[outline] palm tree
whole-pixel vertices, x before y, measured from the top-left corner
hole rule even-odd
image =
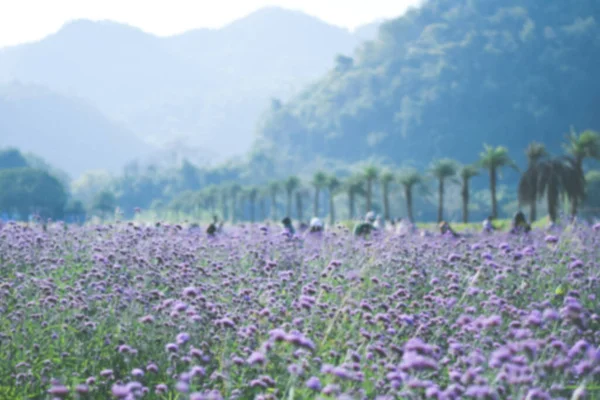
[[[363,175],[366,185],[366,212],[372,211],[372,190],[374,182],[376,181],[379,174],[378,168],[373,165],[369,165],[363,170]]]
[[[525,151],[527,157],[528,163],[528,170],[534,166],[543,159],[547,157],[548,153],[544,145],[540,143],[536,142],[531,142]],[[529,204],[530,208],[530,222],[532,223],[536,220],[537,216],[537,185],[532,188],[533,192],[531,193],[532,199]]]
[[[292,198],[295,191],[299,188],[300,184],[300,179],[295,176],[289,176],[284,183],[286,194],[286,216],[291,217],[292,202]]]
[[[344,183],[344,187],[347,194],[349,203],[348,202],[349,217],[351,220],[355,218],[355,204],[357,195],[363,195],[365,194],[362,176],[356,175],[351,175]]]
[[[329,210],[330,224],[332,227],[335,222],[335,211],[334,198],[338,191],[340,187],[340,182],[335,175],[332,175],[327,178],[327,186],[329,197]]]
[[[444,198],[445,184],[446,180],[455,176],[457,172],[457,164],[454,160],[448,159],[442,159],[433,163],[430,169],[430,174],[438,180],[438,211],[437,218],[440,223],[443,219],[443,210]]]
[[[506,147],[501,146],[493,147],[488,145],[484,145],[484,151],[480,155],[480,159],[479,163],[482,168],[488,170],[490,182],[490,188],[492,212],[492,217],[497,219],[497,200],[496,193],[498,173],[502,167],[508,166],[518,170],[516,165],[509,155]]]
[[[416,185],[422,184],[423,179],[419,173],[414,169],[406,169],[399,174],[398,181],[402,186],[404,191],[404,196],[406,200],[407,215],[410,222],[414,222],[413,211],[413,190]]]
[[[219,192],[218,187],[215,185],[211,185],[204,189],[204,190],[206,198],[208,205],[208,207],[213,215],[216,214],[216,210],[217,200]]]
[[[229,188],[225,185],[219,187],[220,194],[221,216],[222,219],[225,220],[229,217],[228,212],[227,206],[229,194],[230,192]]]
[[[384,214],[384,221],[390,221],[390,216],[389,196],[390,186],[394,180],[394,175],[391,171],[387,170],[381,174],[380,180],[382,191],[383,204]]]
[[[259,198],[258,203],[259,201],[259,217],[260,221],[264,221],[268,219],[267,209],[266,207],[266,203],[270,195],[270,189],[268,186],[264,187],[259,188],[258,194]]]
[[[315,191],[314,196],[314,202],[313,215],[318,218],[319,215],[319,201],[321,189],[327,186],[327,182],[328,178],[326,174],[322,171],[317,171],[314,175],[311,183],[314,187]]]
[[[308,193],[307,193],[305,189],[299,188],[296,191],[296,212],[298,220],[301,221],[304,219],[303,216],[304,207],[303,204],[304,197],[306,197]]]
[[[578,135],[572,128],[570,133],[567,137],[567,142],[564,146],[565,150],[573,157],[576,166],[583,174],[583,163],[586,158],[600,160],[600,134],[591,130],[586,130]],[[574,198],[572,202],[570,202],[571,208],[571,216],[575,217],[577,213],[578,203],[578,199]]]
[[[586,130],[578,135],[572,129],[569,135],[567,135],[567,142],[563,147],[573,158],[578,168],[583,169],[583,161],[588,158],[600,160],[600,134],[591,130]]]
[[[519,204],[524,205],[530,204],[539,197],[546,196],[549,216],[550,220],[554,223],[557,219],[560,196],[562,194],[568,198],[570,202],[577,202],[583,200],[585,193],[585,178],[575,159],[570,157],[562,157],[548,160],[544,160],[530,166],[522,176],[519,182],[518,192]]]
[[[231,220],[234,224],[236,222],[237,212],[237,204],[238,196],[242,190],[241,186],[237,183],[234,183],[229,186],[229,194],[231,202],[231,213],[230,211]]]
[[[462,209],[463,223],[468,223],[469,216],[468,205],[469,205],[470,193],[469,187],[470,179],[476,176],[479,172],[477,167],[472,165],[467,165],[462,167],[459,174],[461,179],[461,189]]]
[[[247,189],[246,194],[247,195],[249,208],[250,222],[254,223],[255,221],[255,215],[256,203],[259,192],[259,188],[252,186]]]
[[[270,212],[272,220],[277,220],[278,216],[277,215],[277,196],[281,188],[281,184],[277,181],[273,181],[268,184],[268,189],[271,201],[270,204],[271,212]]]

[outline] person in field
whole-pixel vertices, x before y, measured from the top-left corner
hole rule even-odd
[[[526,217],[522,211],[518,211],[513,218],[511,230],[510,232],[514,234],[527,233],[531,231],[531,227],[529,223],[527,223]]]
[[[207,227],[206,232],[209,237],[215,237],[217,233],[221,231],[222,227],[222,221],[219,225],[218,218],[216,215],[213,215],[213,222]]]
[[[359,223],[355,225],[353,232],[354,236],[360,237],[364,237],[369,235],[373,232],[378,230],[374,224],[376,220],[375,213],[371,211],[367,213],[364,221]]]
[[[446,235],[450,235],[454,237],[459,237],[459,234],[455,232],[447,221],[442,221],[438,226],[441,234],[445,236]]]
[[[320,233],[324,231],[324,228],[323,223],[319,218],[315,217],[311,219],[309,226],[308,232],[312,234],[313,233]]]
[[[488,216],[483,222],[482,224],[483,228],[483,232],[488,233],[495,231],[495,228],[493,224],[493,218],[492,216]]]
[[[294,228],[291,220],[289,217],[285,217],[281,222],[282,222],[284,229],[285,234],[289,237],[291,237],[295,235],[295,228]]]

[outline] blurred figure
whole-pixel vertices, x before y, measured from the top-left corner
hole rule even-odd
[[[315,217],[311,219],[309,226],[309,233],[319,233],[324,231],[323,223],[319,218]]]
[[[482,224],[483,228],[483,232],[490,233],[494,231],[495,229],[495,227],[493,225],[493,218],[492,216],[488,216],[483,222]]]
[[[442,235],[450,235],[454,237],[459,237],[458,233],[455,232],[451,227],[448,222],[444,221],[442,221],[438,226]]]
[[[215,215],[213,215],[213,221],[207,228],[206,232],[208,236],[213,237],[217,234],[216,233],[220,231],[222,227],[222,222],[219,226],[218,217]]]
[[[367,213],[365,217],[365,221],[357,224],[354,228],[353,232],[354,236],[361,236],[363,237],[368,235],[377,230],[374,224],[376,218],[374,212],[370,211],[372,212]]]
[[[383,221],[381,216],[379,215],[377,215],[373,224],[374,227],[378,230],[384,230],[384,221]]]
[[[283,225],[285,233],[290,237],[292,237],[294,234],[295,236],[295,230],[289,217],[286,217],[281,221]]]
[[[527,233],[531,231],[531,226],[527,223],[526,218],[523,212],[519,211],[515,214],[515,215],[512,222],[511,233],[516,234],[523,233]]]

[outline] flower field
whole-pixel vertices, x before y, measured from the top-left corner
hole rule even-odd
[[[124,222],[100,226],[29,225],[8,224],[0,228],[0,399],[315,399],[543,399],[600,398],[600,325],[599,316],[600,232],[581,226],[550,234],[539,229],[523,237],[502,233],[461,238],[379,235],[368,240],[354,238],[347,229],[337,228],[319,238],[288,239],[278,226],[249,225],[230,228],[215,238],[179,225],[139,225]]]

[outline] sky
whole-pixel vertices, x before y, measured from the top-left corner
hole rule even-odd
[[[38,40],[57,31],[65,23],[75,19],[110,20],[128,24],[160,36],[167,36],[202,27],[219,28],[260,8],[267,6],[277,6],[302,11],[330,23],[350,29],[376,20],[395,17],[404,13],[409,6],[418,4],[422,0],[0,0],[0,47],[18,44]]]

